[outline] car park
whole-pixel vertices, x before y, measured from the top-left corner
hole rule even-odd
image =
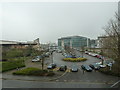
[[[91,72],[92,70],[92,68],[88,65],[81,65],[81,68],[84,70]]]
[[[92,69],[99,70],[100,68],[101,67],[97,64],[91,64],[89,65]]]
[[[78,70],[77,66],[72,66],[71,71],[72,72],[78,72]]]
[[[59,69],[59,71],[66,71],[67,70],[67,66],[65,65],[61,65]]]
[[[47,66],[47,69],[52,69],[56,68],[56,64],[55,63],[51,63],[51,64]]]

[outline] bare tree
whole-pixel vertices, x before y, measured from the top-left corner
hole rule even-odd
[[[120,55],[120,26],[119,28],[120,24],[119,21],[120,23],[120,19],[117,13],[116,13],[115,17],[117,18],[113,19],[110,19],[110,20],[106,26],[102,28],[105,30],[106,34],[105,36],[107,37],[103,39],[105,40],[101,43],[103,43],[102,48],[106,48],[108,50],[107,53],[111,55],[109,56],[113,56],[111,57],[113,58],[118,62],[120,63],[120,59],[119,61]]]

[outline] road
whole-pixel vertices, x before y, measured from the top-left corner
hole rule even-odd
[[[88,65],[95,62],[99,62],[101,60],[94,57],[89,56],[84,54],[84,58],[85,57],[89,60],[82,62],[69,62],[61,60],[65,57],[60,53],[58,53],[54,52],[53,54],[53,62],[57,64],[58,68],[61,65],[67,65],[69,69],[70,69],[72,65],[76,65],[79,69],[79,71],[77,72],[70,72],[70,70],[64,75],[58,79],[57,79],[53,81],[44,81],[46,82],[40,81],[27,81],[23,80],[25,81],[19,80],[2,80],[3,86],[5,88],[11,88],[15,87],[20,88],[27,88],[25,87],[30,88],[108,88],[120,79],[120,78],[114,76],[106,75],[97,71],[88,72],[84,72],[84,74],[81,68],[81,65],[84,64],[88,64]],[[79,55],[80,55],[80,52],[76,51],[76,54]],[[52,61],[48,61],[50,62],[44,62],[50,64]]]
[[[3,87],[6,88],[27,88],[25,87],[30,88],[99,88],[103,87],[101,88],[109,87],[109,85],[101,84],[88,83],[82,82],[55,82],[57,81],[51,82],[39,82],[33,81],[35,82],[31,81],[26,81],[12,80],[13,81],[9,80],[5,80],[2,82],[6,84],[3,84]]]

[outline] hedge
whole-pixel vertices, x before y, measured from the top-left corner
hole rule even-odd
[[[62,60],[66,61],[77,62],[84,61],[88,60],[85,58],[65,58]]]
[[[38,76],[51,76],[56,75],[52,72],[47,71],[49,70],[42,70],[38,68],[30,67],[28,68],[27,68],[14,72],[13,71],[13,75],[25,75]]]

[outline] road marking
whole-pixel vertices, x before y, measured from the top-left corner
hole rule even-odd
[[[59,69],[59,67],[55,68],[54,67],[53,71],[58,71]]]
[[[66,72],[71,72],[70,68],[69,70],[68,68]]]
[[[120,83],[120,80],[118,81],[111,86],[112,87],[113,87],[119,83]]]

